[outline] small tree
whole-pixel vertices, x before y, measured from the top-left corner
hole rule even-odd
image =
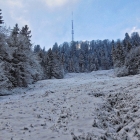
[[[52,75],[52,58],[53,60],[52,52],[51,48],[50,48],[47,53],[46,62],[46,74],[48,79],[51,79]]]
[[[54,77],[58,79],[62,79],[64,75],[63,65],[62,65],[60,60],[58,59],[59,55],[58,57],[57,52],[52,52],[52,51],[50,48],[47,53],[46,64],[46,74],[48,79],[52,79],[50,78]]]
[[[82,50],[79,55],[79,66],[80,72],[84,72],[85,70],[85,60],[83,52],[84,53]]]
[[[89,57],[89,71],[96,71],[97,70],[95,62],[95,57],[92,53]]]
[[[31,32],[30,30],[29,32],[29,28],[28,25],[24,25],[26,26],[22,28],[20,32],[20,38],[22,43],[23,43],[21,47],[23,47],[22,49],[26,49],[31,50],[31,45],[32,47],[31,41],[30,37],[31,39],[31,34],[30,36]],[[23,45],[24,45],[25,46],[23,46]]]

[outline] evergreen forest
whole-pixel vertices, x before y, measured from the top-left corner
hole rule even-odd
[[[114,69],[117,76],[123,76],[139,74],[140,72],[140,37],[138,32],[134,32],[130,35],[127,33],[125,34],[124,39],[119,39],[115,41],[106,39],[104,40],[80,41],[65,42],[59,45],[55,42],[51,49],[46,50],[42,46],[38,45],[33,45],[31,41],[32,34],[27,24],[20,29],[17,23],[12,29],[7,27],[3,26],[4,21],[2,16],[0,16],[0,89],[10,89],[16,87],[27,87],[28,85],[40,80],[56,78],[58,79],[62,79],[66,73],[86,73],[99,70],[105,70]],[[2,11],[0,9],[0,15],[2,15]]]

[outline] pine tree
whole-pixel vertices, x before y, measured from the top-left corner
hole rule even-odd
[[[41,49],[40,45],[35,45],[34,48],[34,52],[37,53],[41,51]]]
[[[4,28],[6,27],[1,27],[0,30],[0,91],[3,91],[1,90],[7,88],[12,88],[12,84],[10,80],[9,79],[10,73],[9,75],[9,70],[11,67],[11,51],[7,44],[7,34],[6,36],[7,29]],[[0,93],[1,95],[1,92]]]
[[[7,43],[8,43],[9,47],[13,47],[18,48],[20,46],[19,35],[19,28],[17,23],[11,32],[9,39]]]
[[[63,67],[65,72],[66,68],[66,64],[65,60],[66,62],[65,54],[63,53],[61,53],[61,64]]]
[[[70,72],[74,72],[74,62],[72,57],[69,57],[68,66],[68,71]]]
[[[120,41],[118,40],[116,44],[116,48],[113,42],[112,53],[112,54],[114,66],[116,68],[117,67],[121,67],[124,63],[124,53],[123,48]]]
[[[85,70],[85,59],[83,53],[85,52],[81,51],[79,55],[79,66],[80,72],[84,72]]]
[[[71,57],[75,56],[76,55],[77,45],[76,47],[76,42],[72,41],[71,44],[70,49],[71,47],[70,54],[71,52]]]
[[[30,31],[28,31],[27,25],[24,27],[22,29],[19,33],[19,30],[17,23],[16,25],[12,31],[10,36],[9,43],[8,43],[11,48],[11,51],[13,48],[12,56],[12,60],[11,65],[12,67],[9,73],[10,73],[11,77],[10,75],[9,78],[13,85],[15,87],[19,86],[20,87],[24,86],[25,87],[29,84],[33,83],[38,80],[43,78],[43,69],[39,63],[39,62],[36,55],[32,52],[31,48]]]
[[[140,45],[140,37],[138,33],[139,32],[134,32],[131,34],[131,38],[133,46],[134,47],[136,47]]]
[[[52,76],[53,76],[58,79],[62,79],[64,76],[64,72],[63,65],[61,63],[60,59],[58,59],[59,56],[55,54],[53,54],[52,65]]]
[[[126,53],[127,53],[131,50],[132,46],[132,41],[128,33],[125,34],[124,42]]]
[[[105,50],[103,48],[101,51],[101,69],[105,70],[109,69],[109,66],[106,54],[105,55]]]
[[[1,8],[0,11],[0,26],[1,28],[1,24],[5,23],[3,22],[1,14],[3,14],[1,12]]]
[[[116,59],[116,53],[114,40],[112,40],[112,52],[111,53],[113,62],[114,68],[115,66],[116,61],[117,57]]]
[[[97,57],[95,55],[95,62],[96,70],[99,70],[99,61]]]
[[[59,57],[57,51],[56,52],[52,52],[52,51],[50,48],[47,53],[46,64],[46,74],[48,79],[52,79],[50,78],[54,77],[58,79],[62,79],[64,76],[64,72],[63,65],[61,63],[60,59],[57,58]]]
[[[47,53],[46,62],[45,61],[46,65],[45,67],[46,69],[46,74],[48,79],[51,79],[52,75],[52,61],[53,57],[51,48],[50,48]]]
[[[59,48],[57,43],[56,43],[53,45],[52,52],[56,54],[59,53]]]
[[[31,39],[30,38],[31,38],[31,35],[30,34],[31,34],[31,31],[29,31],[29,27],[26,24],[25,27],[22,27],[21,31],[20,31],[20,38],[22,43],[24,42],[24,44],[23,43],[21,47],[22,49],[28,49],[29,50],[31,49],[32,44],[31,44]],[[24,45],[24,46],[23,45]],[[22,47],[23,47],[23,48]]]
[[[124,65],[125,57],[124,53],[123,48],[120,42],[118,42],[117,47],[118,52],[117,50],[119,61],[119,65],[118,66],[120,67]]]
[[[96,71],[97,70],[95,62],[95,57],[92,53],[89,57],[89,71]]]

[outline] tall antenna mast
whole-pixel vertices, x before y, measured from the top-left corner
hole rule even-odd
[[[72,43],[74,40],[74,34],[73,21],[73,11],[72,13]]]

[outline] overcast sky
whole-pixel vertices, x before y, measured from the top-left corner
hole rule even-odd
[[[69,42],[71,41],[71,20],[72,16],[71,14],[73,10],[74,16],[74,38],[76,41],[85,40],[107,39],[120,39],[124,38],[124,34],[127,32],[130,34],[135,31],[140,32],[140,0],[0,0],[0,9],[2,9],[2,13],[3,19],[7,27],[9,26],[12,28],[17,22],[20,28],[27,24],[32,32],[32,43],[36,44],[40,44],[43,49],[44,45],[47,49],[53,46],[56,41],[59,45],[66,41]]]

